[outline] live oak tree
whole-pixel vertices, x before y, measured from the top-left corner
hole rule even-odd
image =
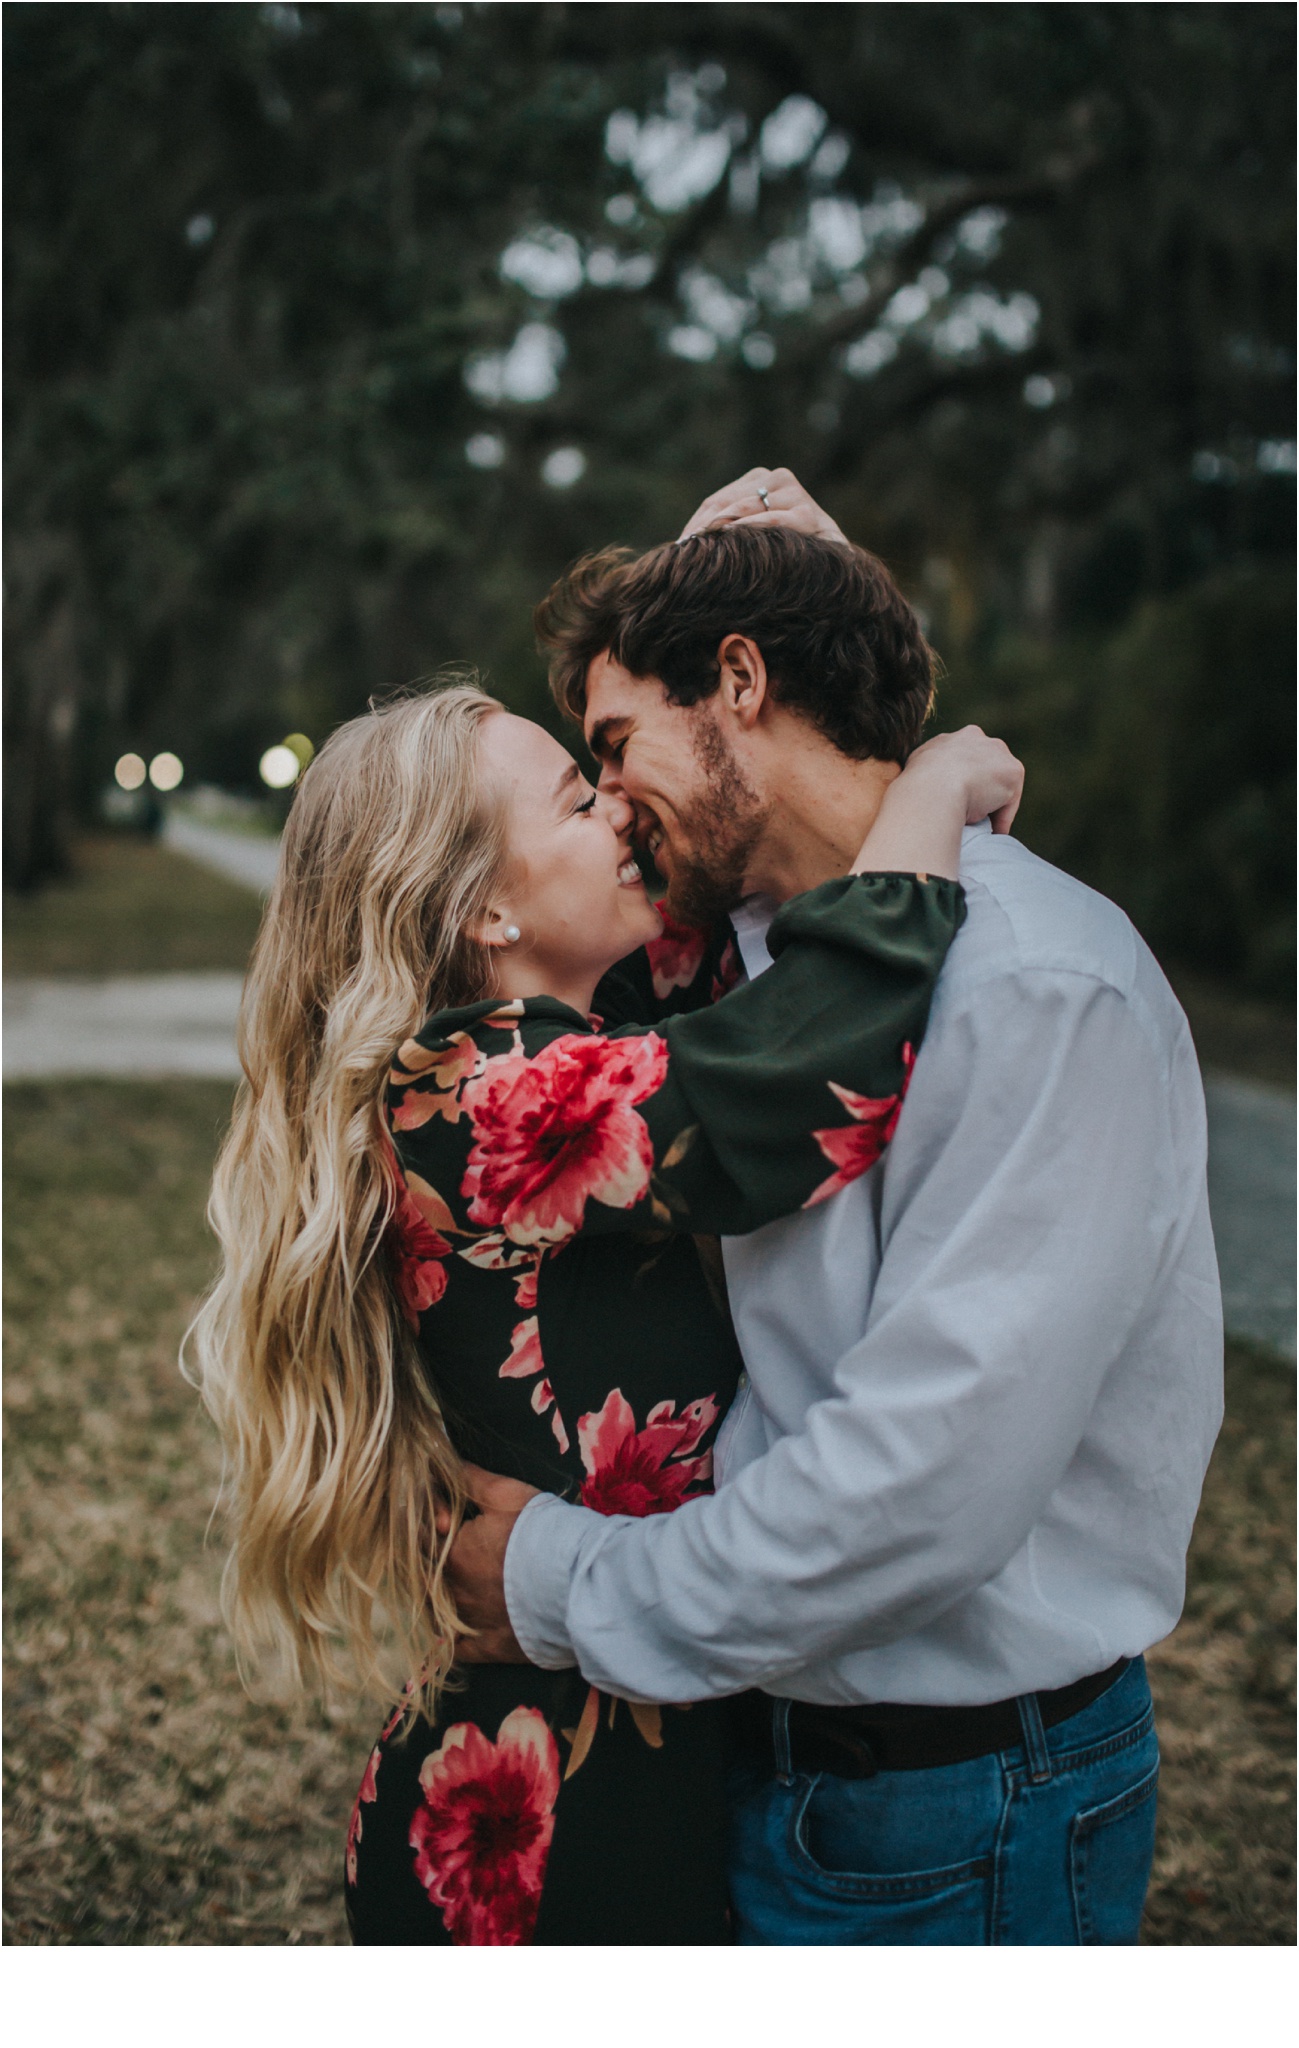
[[[562,563],[594,541],[651,542],[671,532],[702,492],[754,461],[790,463],[851,530],[890,558],[925,614],[951,673],[944,715],[988,713],[1030,756],[1029,837],[1127,900],[1157,941],[1266,984],[1283,972],[1288,824],[1285,589],[1292,530],[1292,13],[1278,5],[12,6],[6,9],[9,298],[9,874],[28,884],[59,863],[66,817],[89,801],[121,746],[175,746],[195,773],[238,784],[289,726],[320,734],[378,690],[451,660],[478,662],[521,709],[543,705],[527,612]]]

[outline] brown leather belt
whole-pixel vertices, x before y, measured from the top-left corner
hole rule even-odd
[[[965,1762],[1024,1743],[1019,1706],[1015,1699],[974,1707],[883,1704],[837,1707],[782,1701],[752,1691],[734,1700],[736,1736],[745,1751],[769,1769],[777,1766],[774,1719],[787,1705],[791,1769],[798,1774],[825,1772],[851,1779],[868,1778],[881,1771],[924,1769]],[[1107,1669],[1060,1689],[1036,1693],[1043,1728],[1057,1726],[1099,1698],[1127,1670],[1129,1659],[1121,1659]]]

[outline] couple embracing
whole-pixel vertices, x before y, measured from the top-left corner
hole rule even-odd
[[[346,1839],[344,1884],[354,1941],[390,1945],[1037,1945],[1135,1942],[1153,1848],[1158,1753],[1142,1656],[1178,1619],[1189,1535],[1220,1414],[1221,1317],[1206,1197],[1204,1101],[1185,1018],[1126,917],[1008,837],[1022,777],[1007,749],[973,729],[921,744],[934,667],[919,624],[880,562],[848,541],[785,471],[758,470],[706,501],[677,544],[577,563],[537,613],[556,696],[601,766],[595,789],[560,744],[467,683],[383,703],[332,736],[296,796],[244,1000],[244,1083],[212,1196],[224,1266],[194,1332],[203,1387],[228,1449],[234,1530],[226,1609],[244,1657],[276,1656],[299,1685],[410,1672],[368,1759]],[[650,851],[668,891],[651,903],[636,852]]]

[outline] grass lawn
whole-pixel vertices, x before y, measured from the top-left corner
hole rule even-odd
[[[367,1708],[290,1714],[247,1700],[216,1608],[221,1541],[204,1535],[218,1477],[209,1426],[176,1369],[178,1339],[211,1260],[201,1214],[214,1144],[231,1099],[223,1083],[17,1084],[6,1089],[6,1941],[21,1944],[335,1944],[346,1940],[339,1890],[343,1831],[379,1715]],[[1212,1469],[1194,1547],[1187,1618],[1152,1661],[1165,1748],[1159,1849],[1146,1940],[1165,1945],[1292,1943],[1293,1485],[1294,1373],[1238,1347],[1229,1359],[1228,1421]]]
[[[242,970],[258,928],[262,905],[253,893],[146,839],[106,834],[82,839],[75,848],[73,874],[32,897],[4,894],[4,971],[9,976],[103,976],[188,970]]]

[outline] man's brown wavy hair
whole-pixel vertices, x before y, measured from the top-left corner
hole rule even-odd
[[[713,695],[720,683],[718,648],[726,634],[751,637],[763,654],[775,701],[807,718],[841,753],[902,763],[919,742],[932,701],[936,662],[917,619],[882,562],[868,552],[784,529],[728,527],[635,555],[626,548],[610,548],[581,558],[557,581],[534,613],[539,640],[550,656],[550,685],[559,708],[580,721],[584,716],[588,670],[604,652],[637,677],[660,679],[674,705],[693,705]]]

